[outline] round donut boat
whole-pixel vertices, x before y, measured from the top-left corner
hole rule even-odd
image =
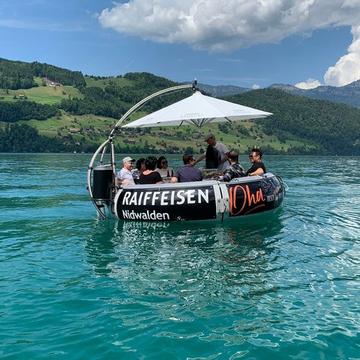
[[[221,220],[239,217],[271,210],[280,206],[283,200],[285,191],[282,180],[275,175],[268,173],[261,176],[245,177],[235,179],[229,183],[220,182],[215,180],[208,180],[197,182],[150,185],[138,185],[123,187],[117,191],[114,199],[113,210],[114,215],[121,220],[140,221],[172,221],[195,220]]]
[[[194,125],[199,128],[211,122],[224,122],[231,123],[249,119],[264,118],[273,114],[264,111],[236,104],[202,95],[197,89],[196,81],[192,84],[180,85],[165,89],[155,93],[140,101],[127,111],[110,132],[108,139],[101,144],[94,154],[89,164],[87,175],[87,188],[92,201],[100,218],[104,219],[109,212],[119,219],[133,221],[172,221],[195,220],[209,220],[237,218],[276,209],[281,205],[285,194],[284,184],[281,178],[271,173],[267,173],[261,176],[249,176],[234,179],[228,183],[215,180],[205,180],[197,182],[181,183],[166,183],[151,185],[137,185],[120,187],[116,187],[116,171],[114,138],[120,128],[138,128],[145,127]],[[169,106],[124,125],[122,125],[133,113],[149,100],[167,93],[181,91],[185,89],[192,89],[194,94]],[[110,163],[104,164],[103,160],[108,152],[110,156]],[[96,166],[98,156],[99,160]]]

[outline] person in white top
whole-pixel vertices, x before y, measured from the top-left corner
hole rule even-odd
[[[168,166],[168,162],[165,156],[160,156],[158,159],[157,163],[157,167],[155,171],[158,171],[161,176],[161,177],[166,178],[173,177],[174,175],[174,173],[173,168],[172,168]]]
[[[127,185],[135,185],[134,179],[132,174],[133,164],[135,160],[128,156],[124,158],[123,157],[122,163],[123,161],[123,167],[117,174],[117,181],[118,185],[126,186]]]

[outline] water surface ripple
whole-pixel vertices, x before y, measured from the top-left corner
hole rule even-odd
[[[0,159],[0,358],[5,359],[234,359],[242,358],[251,359],[359,359],[360,329],[360,212],[359,159],[348,157],[266,157],[268,169],[283,176],[289,187],[284,207],[276,214],[250,218],[224,224],[208,223],[185,223],[165,224],[118,222],[114,220],[98,221],[85,191],[85,174],[89,155],[61,155],[41,154],[31,155],[1,154]],[[171,157],[173,165],[180,164],[175,157]]]

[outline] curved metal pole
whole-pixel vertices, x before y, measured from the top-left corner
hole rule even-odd
[[[111,164],[114,175],[115,177],[116,175],[116,171],[115,154],[115,149],[113,141],[112,140],[110,145],[111,147]]]
[[[102,153],[100,159],[100,165],[104,164],[103,163],[103,159],[105,155],[107,149],[107,145],[105,146],[104,147],[102,151]]]
[[[101,144],[92,157],[88,167],[87,174],[87,189],[89,193],[92,202],[97,212],[102,219],[106,218],[105,213],[101,210],[100,209],[93,197],[93,195],[91,185],[91,175],[93,171],[93,165],[98,154],[106,147],[109,142],[108,138],[106,141]]]

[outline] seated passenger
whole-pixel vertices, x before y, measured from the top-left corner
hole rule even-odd
[[[171,182],[184,182],[201,181],[202,179],[202,175],[200,170],[194,166],[196,162],[192,155],[188,154],[184,154],[183,157],[184,166],[183,166],[176,172],[175,176],[171,178]]]
[[[136,168],[132,171],[132,175],[134,179],[135,183],[139,183],[139,179],[141,174],[142,174],[145,169],[145,158],[141,158],[136,161]]]
[[[157,166],[156,171],[158,171],[163,178],[166,177],[172,177],[174,176],[174,172],[172,168],[168,166],[168,162],[166,158],[164,156],[160,156],[157,162]]]
[[[157,158],[153,156],[149,156],[145,161],[145,169],[142,174],[140,174],[139,180],[139,184],[153,184],[162,183],[162,179],[159,173],[155,170],[157,163]]]
[[[241,177],[245,176],[245,172],[242,166],[239,164],[238,159],[238,153],[234,151],[231,151],[227,153],[227,155],[230,165],[230,167],[226,169],[223,176],[220,176],[219,180],[221,180],[227,182],[235,178]]]
[[[126,186],[127,185],[135,185],[134,180],[132,174],[133,164],[135,160],[128,156],[124,158],[123,157],[122,163],[123,161],[123,167],[117,174],[116,181],[118,185]]]
[[[261,150],[257,148],[252,148],[250,155],[249,153],[249,158],[252,163],[252,164],[251,168],[246,172],[247,177],[248,176],[262,175],[267,172],[266,171],[265,165],[263,164],[262,159],[262,152]]]

